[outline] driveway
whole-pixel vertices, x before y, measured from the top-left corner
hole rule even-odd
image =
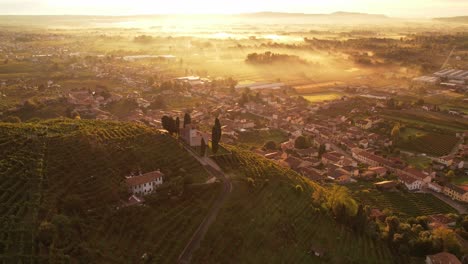
[[[187,264],[191,262],[192,256],[195,251],[199,248],[201,242],[204,238],[209,228],[213,223],[220,210],[226,201],[229,195],[232,191],[232,184],[230,178],[225,175],[221,168],[217,165],[215,161],[207,157],[201,157],[194,153],[190,148],[186,147],[187,151],[199,161],[205,168],[210,174],[218,179],[222,181],[222,188],[220,193],[209,210],[207,214],[200,225],[190,239],[182,252],[179,256],[178,263],[183,264]]]

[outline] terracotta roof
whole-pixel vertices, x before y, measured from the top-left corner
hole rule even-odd
[[[412,184],[417,181],[418,181],[418,179],[412,176],[410,176],[405,174],[401,174],[397,176],[399,177],[398,178],[406,184]]]
[[[462,264],[455,255],[446,252],[442,252],[434,255],[428,255],[428,257],[431,260],[432,264]]]
[[[456,185],[449,183],[445,185],[447,186],[446,187],[453,190],[454,191],[462,195],[464,195],[467,191],[460,187]]]
[[[437,222],[443,224],[447,224],[454,223],[455,221],[443,214],[434,214],[436,215],[432,215],[428,216],[429,220],[429,221],[433,222]]]
[[[326,177],[318,172],[317,170],[309,168],[302,168],[301,171],[303,175],[312,180],[314,180],[316,181],[325,179]]]
[[[362,156],[370,160],[372,160],[378,163],[379,164],[386,166],[391,167],[395,166],[395,164],[387,159],[384,158],[368,152],[364,150],[357,148],[351,150],[358,155]]]
[[[155,171],[144,174],[139,176],[135,176],[127,178],[126,177],[126,182],[128,186],[136,186],[142,184],[149,183],[155,181],[159,178],[164,176],[159,170],[157,171]]]
[[[386,173],[387,171],[387,169],[383,167],[369,167],[369,169],[367,170],[372,171],[376,173]]]
[[[338,153],[332,152],[328,153],[326,153],[322,155],[322,158],[325,159],[329,160],[333,162],[337,162],[340,161],[341,157]]]
[[[405,171],[406,173],[411,175],[412,176],[416,177],[420,179],[423,179],[429,176],[430,175],[427,175],[421,171],[417,169],[411,168],[406,168]]]

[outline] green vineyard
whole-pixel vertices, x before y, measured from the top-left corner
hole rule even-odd
[[[288,169],[280,167],[269,161],[249,152],[238,149],[230,149],[234,156],[233,160],[219,160],[232,177],[234,181],[233,191],[227,203],[221,211],[216,221],[210,229],[199,251],[195,253],[193,263],[393,263],[394,257],[385,244],[365,236],[354,233],[346,227],[340,225],[326,213],[315,207],[312,202],[312,193],[320,187]],[[325,258],[319,258],[310,253],[310,248],[315,245],[320,245],[329,256]]]
[[[375,190],[367,190],[363,191],[359,191],[355,192],[355,195],[361,202],[374,208],[384,209],[388,209],[404,217],[415,217],[424,215],[441,214],[456,213],[456,210],[451,207],[431,194],[423,193],[397,192],[383,192]]]
[[[133,263],[146,253],[148,258],[158,259],[158,251],[172,257],[164,260],[173,264],[189,236],[202,220],[206,210],[219,189],[216,185],[197,187],[186,187],[183,196],[159,203],[155,197],[147,203],[151,206],[117,209],[128,196],[123,177],[133,173],[146,172],[160,169],[166,176],[165,181],[171,182],[172,178],[183,178],[186,184],[203,182],[208,178],[205,169],[183,149],[177,141],[168,135],[141,125],[127,123],[67,120],[52,120],[38,123],[10,124],[0,122],[0,263],[60,263],[76,260],[86,263]],[[137,236],[140,243],[134,243]]]
[[[451,135],[433,134],[428,134],[409,140],[405,140],[399,143],[398,145],[400,148],[421,153],[424,153],[435,156],[441,156],[449,154],[453,149],[456,145],[460,138]]]

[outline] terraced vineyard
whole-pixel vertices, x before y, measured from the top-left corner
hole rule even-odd
[[[172,178],[183,178],[185,182],[204,182],[208,176],[203,167],[193,158],[171,137],[147,127],[128,123],[64,120],[53,120],[39,123],[11,124],[0,123],[0,263],[66,262],[79,261],[86,263],[136,263],[145,252],[148,258],[158,259],[159,254],[165,254],[164,263],[173,263],[193,231],[200,223],[219,188],[216,184],[202,187],[185,187],[182,196],[172,197],[163,189],[155,196],[149,198],[147,207],[116,209],[121,200],[128,197],[123,181],[125,176],[131,173],[144,172],[161,169],[166,176],[166,182],[170,183]],[[40,227],[54,225],[46,234]]]
[[[289,170],[279,167],[273,163],[248,152],[237,149],[232,149],[235,161],[219,160],[235,181],[232,194],[213,225],[210,229],[198,252],[194,256],[193,263],[357,263],[392,263],[393,256],[387,247],[382,243],[365,236],[358,235],[345,227],[338,224],[326,213],[322,212],[312,204],[312,193],[321,187]],[[324,258],[318,258],[309,252],[313,245],[323,247],[328,256]]]

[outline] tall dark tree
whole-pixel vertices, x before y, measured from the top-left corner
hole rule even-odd
[[[162,123],[163,129],[167,130],[170,134],[175,134],[176,132],[176,121],[171,117],[167,116],[163,116],[161,121]]]
[[[189,113],[185,113],[184,118],[184,127],[189,124],[191,124],[191,117]]]
[[[321,144],[319,148],[318,155],[319,153],[319,157],[323,157],[322,156],[326,151],[326,146],[323,144]]]
[[[294,147],[298,149],[305,149],[311,146],[308,143],[306,137],[302,136],[297,137],[294,142]]]
[[[206,144],[204,138],[202,138],[201,143],[200,154],[202,157],[205,156],[206,150]]]
[[[175,132],[177,135],[180,134],[180,120],[178,116],[175,120]]]
[[[167,130],[168,132],[169,130],[169,121],[170,123],[169,119],[170,120],[169,116],[164,115],[161,120],[162,125],[163,129]]]
[[[212,129],[212,152],[216,154],[219,148],[219,143],[221,139],[222,131],[220,122],[218,118],[216,118],[215,121],[215,123]]]

